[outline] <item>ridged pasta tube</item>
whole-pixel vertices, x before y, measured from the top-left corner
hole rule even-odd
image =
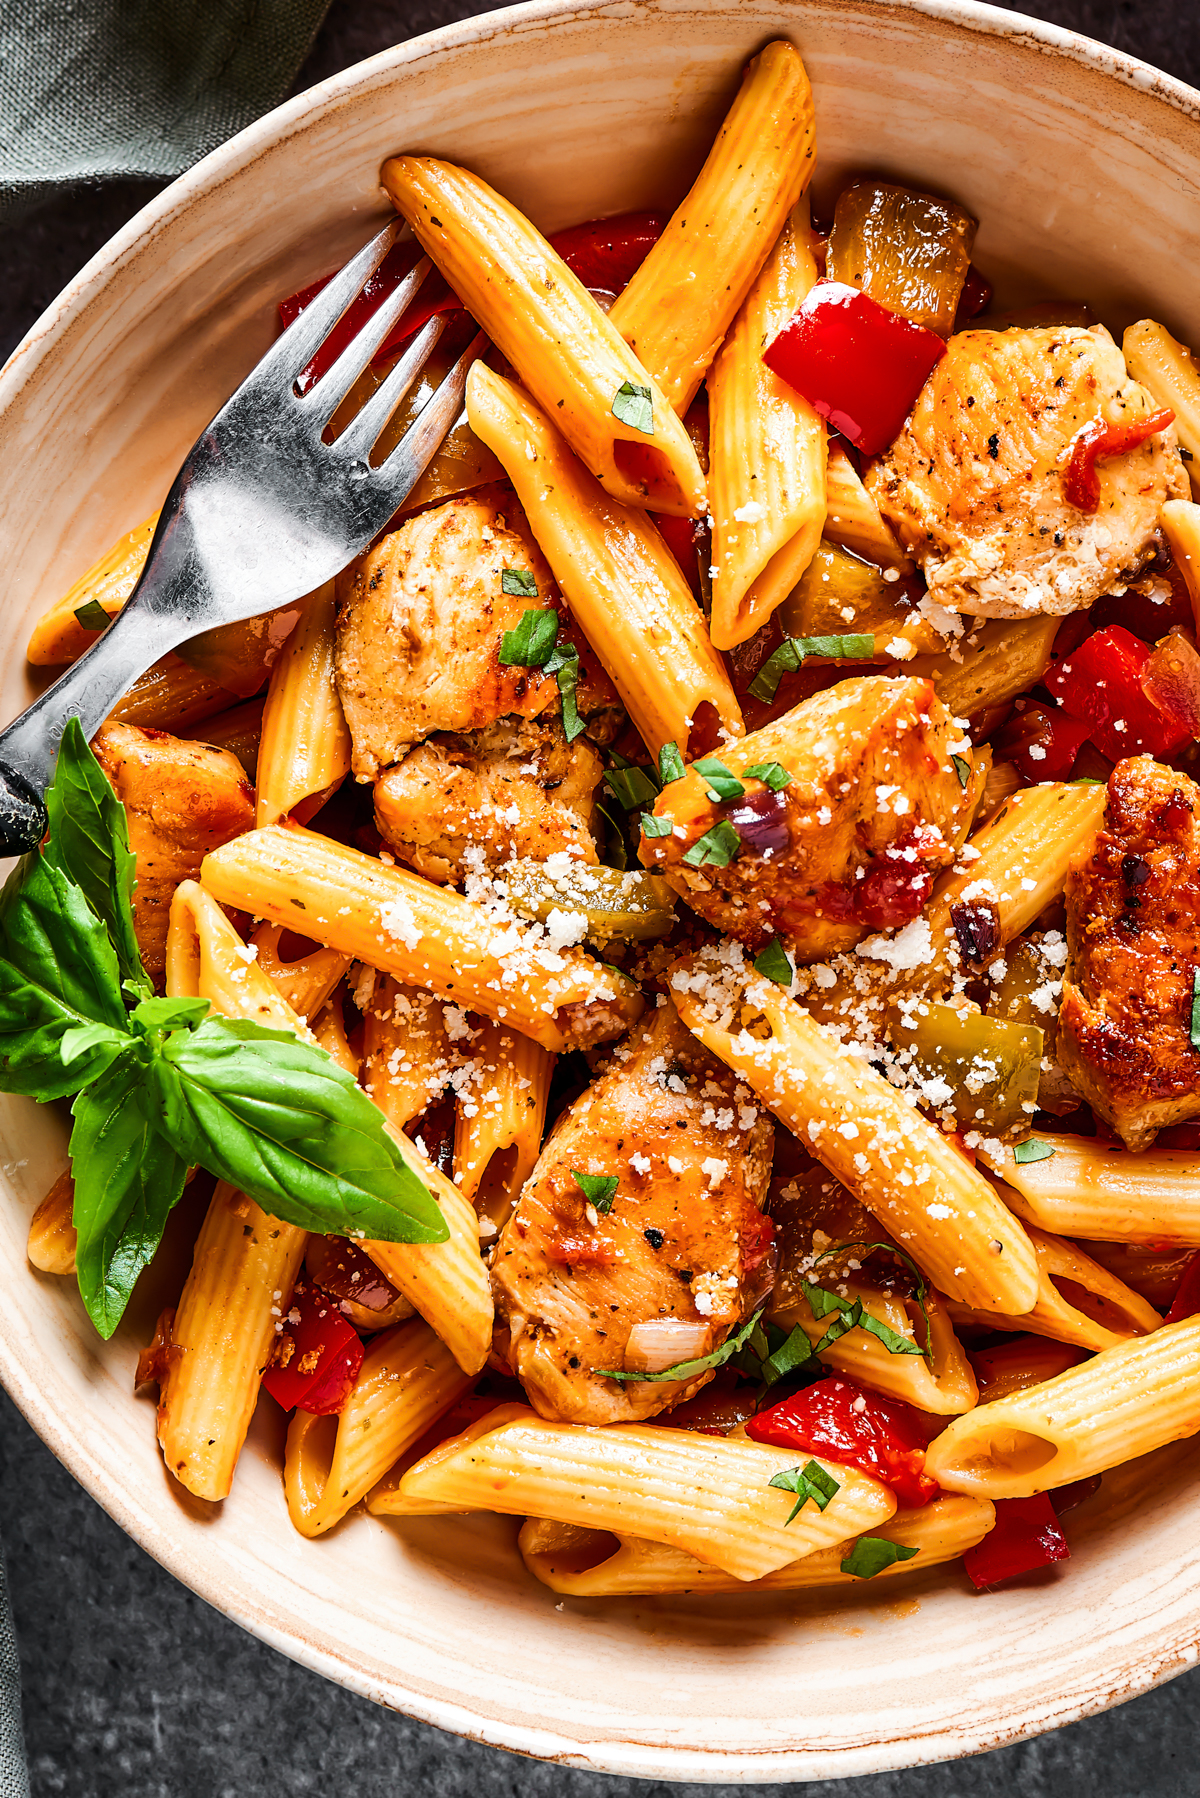
[[[427,253],[542,406],[554,416],[568,443],[601,486],[619,502],[681,516],[699,516],[705,509],[705,481],[693,446],[673,407],[591,295],[532,224],[477,176],[452,164],[429,157],[401,156],[384,162],[381,182]]]
[[[470,1046],[471,1079],[458,1089],[454,1149],[454,1179],[457,1186],[495,1230],[501,1228],[538,1160],[555,1057],[536,1043],[491,1023],[484,1023]]]
[[[763,351],[807,295],[817,279],[805,204],[792,215],[738,314],[715,361],[708,381],[710,434],[709,495],[713,523],[711,636],[715,647],[725,651],[747,640],[782,602],[808,566],[819,543],[826,517],[826,426],[813,407],[763,361]]]
[[[791,43],[780,40],[769,43],[746,67],[741,86],[701,171],[660,238],[615,303],[609,317],[681,416],[688,406],[790,214],[812,177],[815,149],[815,122],[811,88],[801,57]]]
[[[1200,624],[1200,505],[1190,501],[1171,500],[1162,506],[1161,519],[1174,560],[1182,571],[1199,628]],[[1188,465],[1190,475],[1197,465],[1194,461]],[[1200,475],[1195,478],[1200,483]]]
[[[73,1223],[74,1182],[69,1168],[59,1176],[34,1212],[29,1229],[27,1244],[27,1256],[32,1265],[42,1272],[58,1275],[74,1274],[76,1267],[76,1233]]]
[[[1041,1131],[1037,1140],[1051,1153],[1036,1161],[1016,1162],[1012,1149],[985,1144],[980,1156],[1005,1184],[1004,1197],[1023,1218],[1060,1235],[1111,1242],[1200,1245],[1200,1153],[1155,1148],[1136,1155],[1100,1140]]]
[[[171,997],[200,997],[208,999],[218,1015],[231,1018],[245,1018],[269,1028],[294,1030],[302,1039],[312,1040],[303,1022],[245,945],[216,900],[195,881],[185,881],[178,886],[170,910],[166,950],[166,990]]]
[[[210,853],[201,867],[201,882],[217,900],[302,931],[325,945],[508,1025],[555,1051],[605,1041],[622,1033],[642,1013],[644,1003],[635,984],[576,948],[560,954],[549,947],[540,927],[496,921],[480,906],[450,890],[298,826],[275,826],[245,833]]]
[[[258,759],[256,821],[259,827],[275,823],[339,784],[351,770],[351,741],[334,680],[335,612],[334,584],[331,580],[310,597],[272,670],[263,715]]]
[[[1200,374],[1192,351],[1170,335],[1162,325],[1150,320],[1140,320],[1126,329],[1123,338],[1122,348],[1129,375],[1147,389],[1156,406],[1170,408],[1175,414],[1175,430],[1180,445],[1189,452],[1191,459],[1186,465],[1193,491],[1200,498]]]
[[[913,564],[905,556],[898,539],[859,477],[858,473],[843,447],[836,443],[828,446],[826,468],[826,515],[824,534],[831,542],[839,544],[864,560],[884,569],[912,570]]]
[[[365,1012],[363,1046],[363,1085],[375,1102],[399,1128],[405,1129],[443,1092],[456,1065],[444,1016],[444,1004],[431,994],[403,984],[388,976],[377,977]]]
[[[708,705],[730,737],[745,734],[740,709],[724,666],[712,646],[702,615],[676,561],[647,515],[610,498],[570,451],[562,435],[520,389],[477,361],[467,381],[467,408],[474,431],[500,458],[516,490],[532,530],[579,625],[612,680],[637,729],[653,755],[673,740],[683,753],[702,707]]]
[[[992,1329],[1028,1332],[1098,1351],[1158,1328],[1162,1321],[1159,1313],[1143,1298],[1071,1243],[1026,1223],[1026,1229],[1039,1263],[1039,1293],[1036,1305],[1022,1316],[1005,1318],[952,1304],[949,1310],[955,1323],[980,1325]],[[1066,1282],[1065,1290],[1060,1290],[1059,1281]]]
[[[769,1485],[772,1477],[808,1457],[735,1438],[716,1438],[638,1423],[596,1427],[551,1423],[530,1412],[526,1420],[512,1420],[467,1440],[451,1439],[408,1470],[399,1483],[399,1495],[433,1500],[465,1510],[488,1510],[544,1517],[661,1542],[717,1566],[744,1583],[828,1545],[888,1521],[896,1502],[886,1487],[855,1470],[821,1460],[817,1463],[840,1487],[822,1512],[810,1500],[789,1525],[794,1495]]]
[[[978,1400],[978,1389],[970,1364],[955,1333],[951,1312],[939,1294],[928,1289],[924,1302],[930,1328],[929,1355],[893,1353],[876,1336],[856,1326],[823,1351],[823,1359],[833,1368],[889,1396],[907,1402],[931,1414],[949,1415],[968,1411]],[[917,1337],[909,1311],[900,1297],[869,1285],[863,1277],[837,1278],[837,1292],[850,1300],[861,1299],[866,1313],[913,1343]],[[778,1288],[767,1313],[771,1321],[788,1330],[799,1325],[815,1346],[826,1334],[830,1320],[816,1318],[801,1292],[790,1293],[780,1302]],[[819,1268],[811,1276],[819,1284],[824,1278]]]
[[[169,654],[156,663],[139,678],[113,709],[107,722],[128,724],[141,728],[167,729],[175,734],[186,735],[201,723],[238,705],[238,697],[210,677],[190,667],[174,654]]]
[[[332,949],[320,948],[293,961],[284,961],[278,952],[284,929],[281,925],[263,924],[252,935],[249,946],[256,951],[256,965],[269,978],[299,1017],[306,1019],[320,1011],[350,966],[352,958]]]
[[[26,651],[28,661],[35,666],[54,666],[74,661],[96,642],[97,630],[86,628],[77,615],[78,610],[98,604],[110,620],[122,609],[141,576],[160,514],[157,510],[134,529],[122,535],[37,621]]]
[[[930,1444],[925,1469],[944,1489],[992,1499],[1028,1496],[1092,1476],[1200,1430],[1200,1319],[1192,1317],[1098,1353],[1091,1359],[1042,1384],[983,1405],[955,1420]]]

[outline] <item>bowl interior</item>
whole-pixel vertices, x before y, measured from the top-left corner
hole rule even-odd
[[[282,108],[177,182],[112,243],[44,317],[0,378],[1,541],[5,574],[3,716],[15,714],[30,693],[22,652],[31,622],[112,540],[158,504],[193,438],[272,338],[276,301],[345,258],[387,213],[376,180],[383,156],[407,148],[467,163],[548,229],[625,208],[674,205],[702,159],[748,54],[777,34],[800,47],[817,90],[819,195],[852,168],[887,173],[952,194],[981,219],[975,258],[1005,295],[1084,297],[1114,330],[1148,314],[1194,342],[1200,333],[1200,243],[1200,96],[1067,34],[983,6],[834,0],[570,5],[540,0],[406,44]],[[1107,1489],[1078,1529],[1069,1566],[985,1598],[954,1571],[842,1596],[561,1603],[522,1574],[510,1519],[486,1518],[389,1524],[357,1515],[317,1545],[292,1532],[282,1499],[280,1413],[263,1400],[230,1499],[215,1508],[190,1499],[168,1479],[155,1446],[152,1401],[131,1395],[135,1354],[170,1292],[196,1220],[182,1205],[163,1264],[145,1278],[121,1332],[106,1346],[93,1334],[71,1285],[31,1272],[23,1254],[29,1214],[65,1161],[64,1121],[7,1097],[0,1104],[0,1275],[6,1320],[0,1375],[42,1436],[123,1526],[192,1588],[272,1643],[367,1695],[464,1734],[571,1764],[679,1780],[776,1780],[839,1776],[972,1752],[1103,1708],[1195,1659],[1200,1572],[1192,1447],[1166,1450]]]

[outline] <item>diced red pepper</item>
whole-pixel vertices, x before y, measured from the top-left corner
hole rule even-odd
[[[1115,457],[1135,448],[1174,422],[1175,413],[1165,407],[1127,425],[1113,425],[1099,417],[1080,431],[1073,443],[1064,478],[1064,493],[1069,503],[1085,513],[1094,513],[1099,507],[1100,485],[1095,466],[1098,460]]]
[[[1174,1298],[1164,1320],[1165,1324],[1172,1324],[1200,1312],[1200,1252],[1187,1264]]]
[[[932,368],[945,352],[946,344],[939,335],[893,312],[853,286],[835,282],[818,282],[763,354],[766,364],[798,390],[826,420],[868,456],[884,450],[898,435]]]
[[[1047,1495],[1056,1516],[1060,1517],[1070,1510],[1075,1508],[1096,1492],[1102,1484],[1101,1475],[1094,1475],[1051,1490]]]
[[[1060,1527],[1048,1494],[1042,1493],[1029,1498],[1000,1500],[995,1503],[996,1521],[992,1530],[963,1556],[965,1570],[978,1591],[1070,1557],[1069,1545]]]
[[[653,514],[653,521],[696,597],[701,593],[698,553],[700,534],[703,528],[697,520],[662,514]]]
[[[1090,724],[1061,710],[1053,710],[1037,702],[1026,702],[1019,711],[1015,709],[993,744],[998,759],[1011,761],[1030,782],[1063,781],[1069,779],[1080,749],[1090,736]]]
[[[548,241],[585,286],[619,294],[661,234],[667,222],[666,214],[639,212],[582,224],[553,235]],[[331,367],[338,354],[412,269],[423,253],[417,243],[410,240],[395,244],[296,383],[303,393]],[[463,310],[461,301],[435,269],[427,275],[416,297],[374,358],[377,363],[391,355],[434,315]],[[332,276],[325,277],[279,303],[280,322],[286,328],[321,291]]]
[[[284,1315],[271,1360],[261,1383],[284,1409],[298,1408],[322,1415],[341,1411],[362,1365],[363,1344],[334,1299],[308,1282],[298,1282]]]
[[[899,1503],[911,1509],[926,1505],[939,1489],[936,1482],[923,1471],[929,1431],[919,1412],[904,1402],[882,1396],[844,1378],[829,1378],[818,1382],[754,1416],[747,1424],[747,1434],[755,1441],[823,1456],[872,1476],[893,1488]]]
[[[1152,653],[1150,646],[1119,625],[1094,632],[1086,641],[1047,671],[1042,682],[1068,713],[1088,723],[1091,740],[1102,753],[1114,761],[1144,753],[1165,760],[1191,738],[1187,723],[1162,711],[1143,691],[1141,678]]]

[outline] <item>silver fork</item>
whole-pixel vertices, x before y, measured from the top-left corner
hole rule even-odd
[[[322,440],[330,418],[414,298],[431,265],[423,258],[302,397],[295,391],[298,378],[395,241],[401,226],[396,220],[361,250],[277,340],[203,433],[188,456],[167,497],[140,581],[128,602],[97,642],[0,735],[0,854],[35,848],[46,828],[45,794],[68,719],[76,715],[89,739],[136,678],[167,652],[203,630],[244,620],[300,598],[333,577],[366,548],[413,489],[461,408],[469,368],[488,343],[482,332],[463,353],[386,459],[372,468],[370,454],[395,408],[421,372],[446,323],[442,316],[429,321],[351,423],[331,444]]]

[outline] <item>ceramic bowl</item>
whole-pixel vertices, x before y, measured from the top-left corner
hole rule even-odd
[[[3,717],[27,701],[23,646],[36,613],[158,502],[194,436],[272,339],[275,301],[343,260],[386,215],[376,173],[388,152],[428,151],[474,167],[545,229],[624,209],[675,204],[702,158],[750,53],[777,34],[800,46],[816,88],[821,183],[863,167],[951,192],[981,220],[976,258],[1005,287],[1086,297],[1113,329],[1148,312],[1185,339],[1200,341],[1200,95],[1074,35],[984,5],[860,0],[537,0],[410,41],[298,98],[235,139],[165,191],[95,258],[29,334],[0,379],[0,564],[5,570]],[[3,1204],[0,1208],[0,1377],[35,1429],[110,1514],[184,1583],[271,1644],[360,1693],[454,1732],[567,1764],[663,1779],[769,1781],[838,1777],[971,1753],[1080,1718],[1167,1678],[1196,1658],[1200,1615],[1200,1499],[1188,1490],[1194,1456],[1185,1445],[1125,1481],[1076,1537],[1067,1567],[990,1596],[976,1596],[956,1569],[841,1596],[562,1603],[522,1574],[509,1519],[428,1520],[396,1526],[357,1515],[317,1544],[291,1530],[279,1475],[282,1423],[268,1400],[261,1406],[229,1500],[214,1508],[191,1501],[167,1478],[155,1445],[153,1403],[131,1392],[135,1355],[173,1278],[169,1266],[148,1275],[121,1332],[103,1346],[69,1284],[31,1272],[23,1254],[29,1215],[65,1161],[62,1119],[7,1098],[0,1109]],[[177,1252],[189,1221],[183,1207],[172,1232]]]

